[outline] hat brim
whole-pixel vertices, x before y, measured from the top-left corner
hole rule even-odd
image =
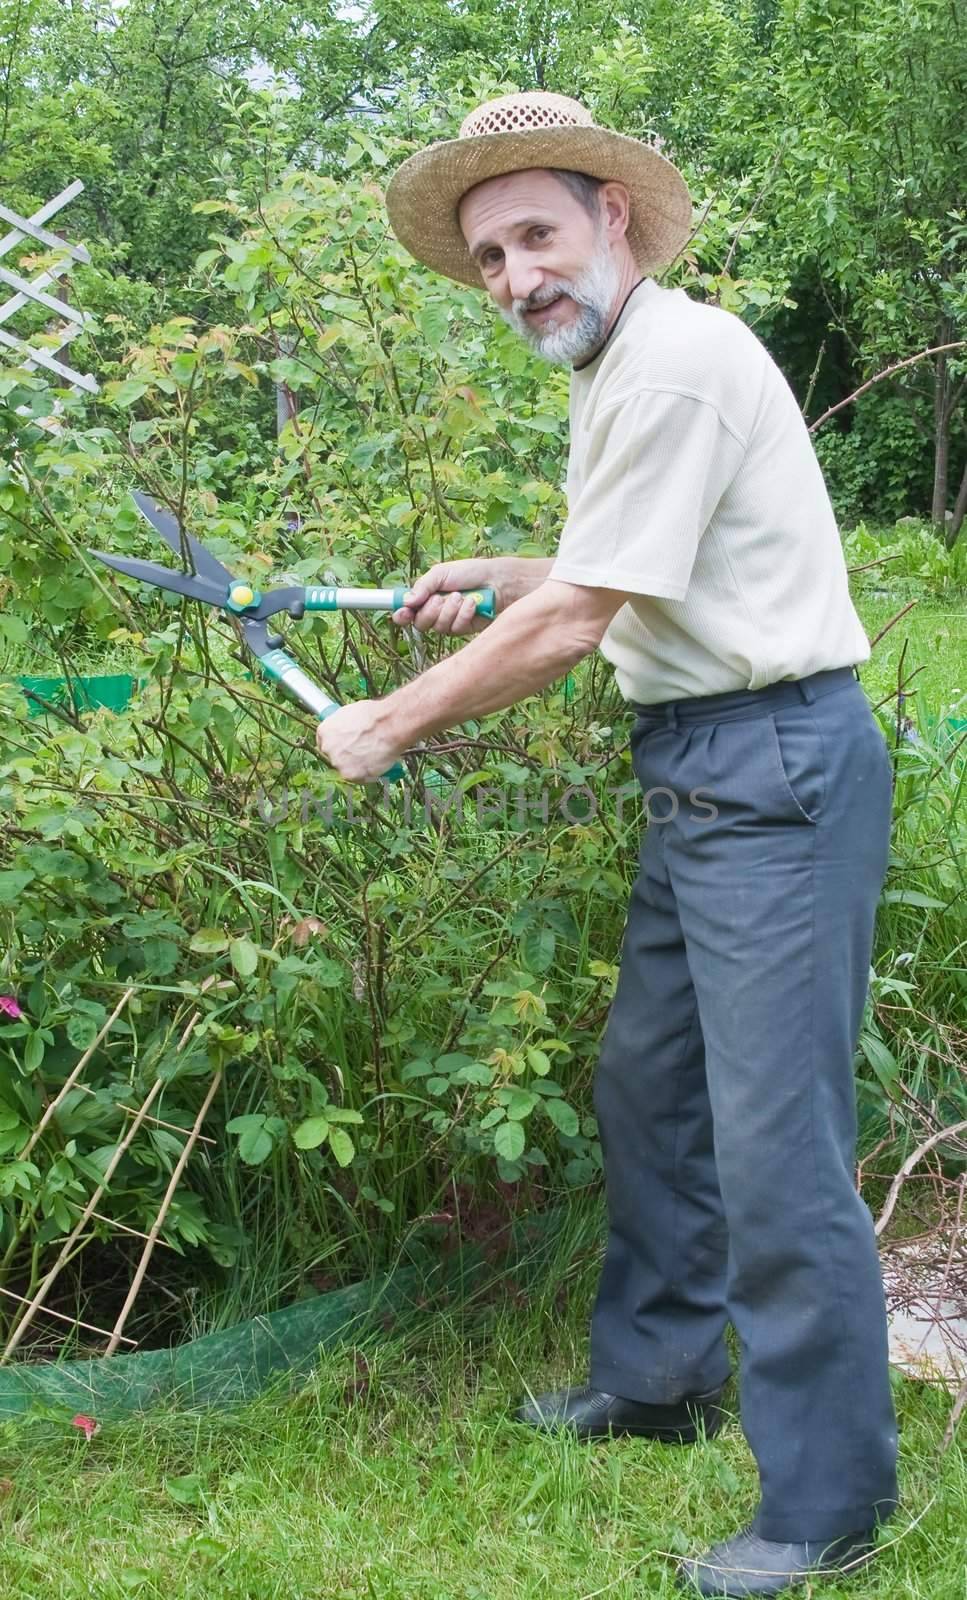
[[[458,282],[483,288],[483,279],[467,247],[458,219],[458,203],[469,190],[490,178],[537,168],[578,171],[605,181],[620,181],[628,188],[630,200],[629,244],[639,269],[646,275],[665,267],[679,255],[692,229],[692,207],[687,187],[679,170],[657,151],[636,139],[594,126],[568,126],[493,133],[435,143],[409,157],[394,174],[385,195],[390,222],[399,240],[418,261]]]

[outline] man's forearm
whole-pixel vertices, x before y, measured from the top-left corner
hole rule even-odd
[[[560,677],[598,645],[599,636],[576,611],[569,584],[545,583],[545,572],[523,597],[501,612],[494,621],[461,649],[379,703],[387,727],[398,733],[401,746],[408,746],[434,732],[503,708],[538,691]],[[527,561],[527,567],[545,564]]]
[[[543,583],[553,567],[555,558],[502,557],[496,559],[495,564],[497,568],[496,583],[500,597],[501,611],[505,610],[511,604],[531,593]]]

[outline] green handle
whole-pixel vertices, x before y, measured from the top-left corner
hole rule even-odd
[[[333,700],[282,650],[273,650],[259,658],[263,671],[273,680],[281,683],[291,695],[314,714],[320,722],[340,708],[339,703]],[[382,776],[388,781],[396,782],[405,776],[405,768],[398,762]]]
[[[477,601],[475,615],[491,620],[496,615],[496,591],[492,588],[482,588],[457,591],[466,597],[474,597]],[[393,609],[395,610],[406,604],[405,597],[409,591],[402,588],[398,588],[393,591]]]
[[[309,612],[351,610],[396,611],[406,604],[405,596],[410,592],[405,588],[308,587],[305,591],[305,610]],[[482,589],[458,591],[465,595],[472,595],[477,599],[476,615],[491,619],[496,613],[496,593],[491,587]]]

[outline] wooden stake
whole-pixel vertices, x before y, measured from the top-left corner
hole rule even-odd
[[[47,1107],[39,1123],[18,1158],[21,1162],[26,1159],[39,1140],[56,1111],[76,1082],[83,1070],[135,991],[133,986],[127,989],[113,1012],[104,1024],[93,1042],[83,1054],[55,1098]]]
[[[128,1294],[112,1333],[105,1355],[111,1355],[115,1350],[122,1337],[122,1331],[139,1292],[156,1242],[190,1154],[199,1136],[201,1126],[219,1088],[222,1078],[222,1070],[218,1069],[173,1172],[156,1218],[151,1230]]]
[[[144,1120],[151,1124],[187,1137],[189,1129],[169,1122],[154,1116],[147,1116]],[[124,1102],[114,1102],[116,1107],[130,1116],[137,1115],[137,1108],[128,1107]],[[88,1086],[83,1084],[74,1085],[82,1092],[95,1096],[96,1091]],[[209,1136],[199,1135],[199,1141],[216,1147],[217,1141]]]
[[[47,1307],[42,1307],[44,1314],[51,1317],[68,1323],[75,1327],[83,1328],[102,1337],[109,1337],[107,1330],[98,1328],[79,1319],[51,1309]],[[30,1303],[23,1297],[4,1287],[0,1287],[0,1294],[26,1305]],[[137,1341],[126,1337],[123,1342],[133,1347],[137,1347]]]
[[[0,1359],[0,1365],[7,1362],[19,1346],[24,1334],[38,1312],[61,1270],[69,1258],[74,1244],[94,1212],[126,1150],[133,1140],[152,1102],[163,1086],[162,1080],[156,1079],[138,1114],[132,1120],[105,1171],[103,1178],[85,1206],[80,1217],[63,1244],[55,1262],[41,1282],[32,1298],[27,1303],[27,1310],[14,1328]]]
[[[98,1220],[119,1231],[142,1240],[146,1240],[148,1235],[140,1231],[107,1216],[97,1211],[90,1211],[88,1220]],[[73,1201],[66,1202],[75,1209],[80,1209],[80,1203]],[[158,1240],[166,1248],[175,1249],[166,1240]],[[148,1117],[146,1121],[152,1121]]]

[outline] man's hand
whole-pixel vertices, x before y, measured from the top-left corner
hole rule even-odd
[[[488,626],[489,619],[477,617],[474,599],[457,591],[490,588],[495,590],[497,614],[506,611],[507,607],[543,582],[553,564],[553,560],[508,557],[461,560],[437,564],[420,577],[408,592],[406,605],[393,614],[393,621],[401,626],[413,625],[420,631],[433,631],[441,635],[462,636],[477,633]]]
[[[343,707],[326,718],[317,728],[316,741],[319,754],[347,780],[357,782],[371,781],[379,778],[391,768],[406,747],[386,727],[385,701],[362,700]]]

